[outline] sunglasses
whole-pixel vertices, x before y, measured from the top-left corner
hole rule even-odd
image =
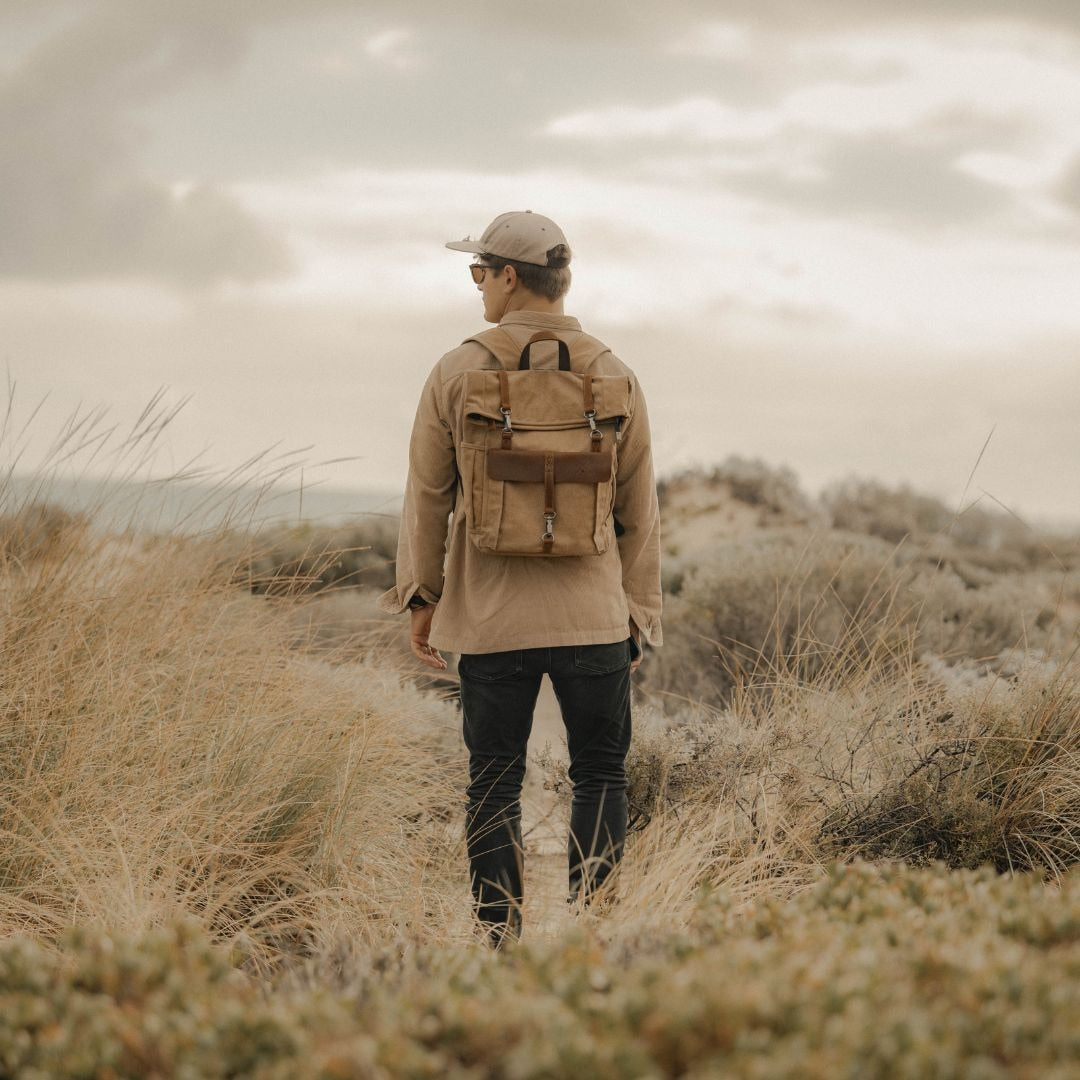
[[[472,263],[469,267],[473,282],[479,285],[484,281],[485,272],[490,269],[494,271],[494,267],[481,263]]]

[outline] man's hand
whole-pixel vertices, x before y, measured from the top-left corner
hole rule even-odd
[[[630,669],[632,675],[641,664],[643,660],[643,651],[641,648],[640,633],[640,629],[632,618],[629,622],[629,630],[630,634],[638,648],[638,654],[636,658],[631,661]]]
[[[429,645],[428,641],[435,605],[428,605],[411,611],[410,643],[412,652],[426,665],[440,670],[447,669],[447,663],[438,651]]]

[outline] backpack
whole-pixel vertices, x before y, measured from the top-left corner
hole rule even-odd
[[[535,333],[522,350],[507,332],[497,327],[470,338],[487,348],[499,363],[499,368],[464,372],[462,438],[456,452],[469,538],[480,551],[491,554],[529,556],[579,556],[604,554],[615,537],[613,513],[618,444],[623,423],[631,416],[632,385],[626,375],[593,375],[587,369],[608,350],[599,340],[584,336],[575,345],[572,364],[570,347],[552,332]],[[558,343],[558,370],[531,369],[529,355],[532,344],[545,339]]]

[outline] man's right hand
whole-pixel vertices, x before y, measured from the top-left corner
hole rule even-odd
[[[411,650],[424,664],[439,670],[447,669],[447,663],[438,650],[434,649],[428,642],[431,624],[436,605],[429,605],[410,611],[411,619],[410,638]]]
[[[640,633],[640,629],[632,618],[629,622],[629,632],[635,643],[638,647],[638,654],[636,658],[631,661],[630,668],[631,675],[635,672],[641,664],[643,660],[643,651],[641,648]]]

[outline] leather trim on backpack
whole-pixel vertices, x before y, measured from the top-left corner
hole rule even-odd
[[[611,479],[613,466],[612,455],[610,451],[596,453],[592,452],[554,452],[554,483],[580,483],[599,484]],[[515,482],[543,482],[545,478],[545,460],[549,455],[542,451],[493,450],[487,451],[487,475],[495,480]]]

